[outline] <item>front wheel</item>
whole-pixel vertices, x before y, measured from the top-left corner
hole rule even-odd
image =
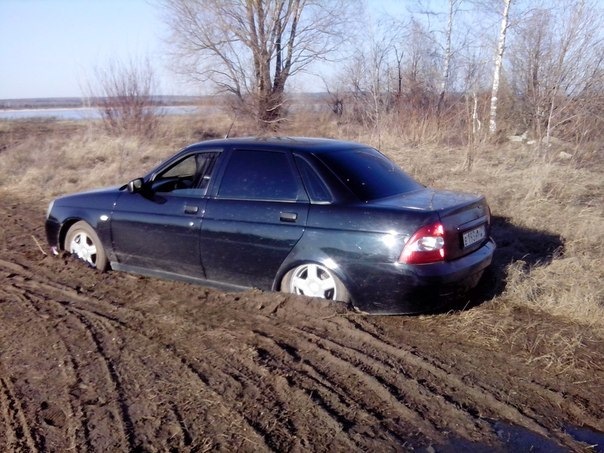
[[[281,284],[281,291],[311,297],[315,297],[344,302],[349,302],[350,296],[344,285],[334,273],[322,265],[311,263],[307,263],[296,267],[288,272],[284,277]]]
[[[92,227],[84,221],[79,221],[70,227],[67,233],[65,241],[65,250],[85,262],[89,265],[103,271],[107,269],[108,265],[108,261],[100,240]]]

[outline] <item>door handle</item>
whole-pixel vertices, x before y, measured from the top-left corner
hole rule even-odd
[[[297,218],[297,213],[289,212],[281,212],[280,215],[280,220],[283,222],[288,222],[292,223],[296,222]]]
[[[194,214],[198,213],[199,209],[199,207],[197,206],[193,206],[185,205],[184,208],[184,213],[187,214]]]

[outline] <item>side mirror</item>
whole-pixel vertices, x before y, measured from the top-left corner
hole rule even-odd
[[[128,182],[127,187],[128,192],[131,193],[136,193],[141,191],[143,187],[144,181],[142,178],[138,178]]]

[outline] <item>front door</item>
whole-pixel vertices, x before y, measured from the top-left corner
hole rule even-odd
[[[200,254],[200,234],[206,202],[205,194],[218,152],[206,152],[188,155],[161,172],[148,182],[142,191],[134,193],[124,192],[118,199],[111,217],[111,230],[113,246],[118,262],[124,265],[142,267],[147,269],[204,278],[205,274]]]

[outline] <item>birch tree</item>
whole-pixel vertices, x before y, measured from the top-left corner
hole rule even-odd
[[[508,28],[510,7],[512,0],[503,0],[503,9],[495,59],[492,89],[490,104],[489,128],[489,132],[491,135],[495,134],[497,127],[497,115],[498,99],[500,80],[502,69],[506,37]]]
[[[437,113],[440,115],[444,102],[449,83],[452,54],[452,45],[453,23],[454,17],[461,2],[461,0],[448,0],[448,6],[447,23],[445,35],[445,42],[442,77],[438,102],[437,107]]]

